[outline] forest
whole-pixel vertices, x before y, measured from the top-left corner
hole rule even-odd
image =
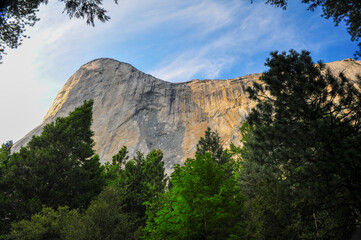
[[[334,76],[327,70],[322,62],[314,63],[308,51],[297,52],[292,49],[288,52],[272,52],[265,64],[269,69],[247,90],[249,97],[257,103],[239,130],[242,134],[242,141],[224,148],[216,129],[207,129],[204,136],[198,142],[195,156],[185,160],[183,165],[175,165],[172,175],[166,176],[161,149],[155,149],[147,153],[138,152],[135,156],[129,156],[127,147],[123,146],[109,163],[101,164],[99,157],[93,149],[92,114],[93,100],[86,101],[67,116],[45,126],[41,135],[33,137],[31,141],[17,152],[11,153],[12,142],[4,143],[0,150],[0,239],[153,239],[343,239],[350,239],[361,226],[361,76],[356,82],[348,79],[342,74]]]

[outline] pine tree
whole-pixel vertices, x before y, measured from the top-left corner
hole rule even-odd
[[[217,132],[212,132],[210,127],[207,127],[206,131],[205,132],[205,136],[200,138],[199,142],[197,143],[197,147],[196,154],[203,155],[207,154],[205,153],[210,153],[213,160],[218,163],[221,164],[225,164],[229,159],[229,155],[226,150],[225,152],[223,149],[223,145],[221,143],[221,139],[218,134]]]
[[[108,184],[112,182],[118,178],[122,173],[126,163],[129,158],[128,153],[127,147],[125,146],[123,146],[119,151],[119,152],[112,157],[112,163],[107,162],[104,164],[105,168],[105,177]]]
[[[361,94],[354,83],[349,80],[342,74],[337,78],[327,71],[323,74],[324,65],[320,63],[316,66],[312,61],[309,52],[304,51],[299,54],[292,50],[288,54],[273,52],[265,64],[270,68],[261,78],[262,84],[255,83],[249,90],[250,97],[258,103],[247,119],[249,123],[242,128],[246,132],[243,143],[243,176],[242,187],[248,199],[247,203],[250,214],[249,232],[256,238],[265,239],[347,239],[361,220],[361,181],[359,177],[361,172],[361,103]]]
[[[159,150],[153,150],[145,157],[141,152],[137,152],[136,156],[125,164],[125,167],[122,173],[115,183],[121,195],[123,207],[123,211],[131,216],[134,222],[134,231],[137,231],[145,225],[146,217],[146,209],[145,202],[152,202],[158,195],[164,191],[166,184],[166,176],[164,172],[165,171],[163,159],[163,153]]]
[[[68,206],[72,209],[77,208],[82,209],[86,209],[91,201],[102,189],[104,185],[103,170],[99,162],[99,157],[95,155],[92,148],[94,144],[92,139],[93,133],[91,129],[93,101],[85,101],[82,106],[77,108],[66,117],[62,118],[57,118],[55,122],[46,125],[43,130],[40,136],[33,137],[26,147],[21,148],[19,152],[12,154],[7,162],[2,168],[2,173],[0,181],[1,191],[1,197],[0,201],[7,203],[6,211],[0,217],[0,222],[6,225],[3,229],[3,233],[7,231],[10,223],[29,217],[34,213],[41,210],[43,204],[44,205],[55,208],[62,206]]]

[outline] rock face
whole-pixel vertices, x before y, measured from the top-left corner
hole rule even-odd
[[[258,80],[261,74],[253,74],[238,78],[223,80],[194,80],[182,83],[172,83],[161,80],[140,71],[128,64],[109,59],[97,59],[82,66],[66,83],[57,96],[46,115],[42,124],[33,130],[23,138],[14,144],[12,151],[17,151],[29,141],[33,135],[39,135],[44,125],[54,120],[58,117],[63,117],[86,100],[90,99],[94,100],[92,128],[94,132],[95,149],[103,162],[110,161],[123,145],[127,146],[131,156],[138,150],[146,153],[153,149],[161,149],[164,154],[164,159],[167,171],[170,172],[175,163],[181,163],[185,158],[193,156],[198,141],[208,126],[218,131],[226,146],[231,142],[238,143],[240,139],[239,128],[254,104],[247,98],[245,90],[253,82]],[[355,75],[361,73],[361,62],[348,59],[327,64],[335,74],[343,71],[346,75],[355,79]]]

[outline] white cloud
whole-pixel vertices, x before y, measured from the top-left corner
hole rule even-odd
[[[226,55],[218,54],[226,49],[233,39],[226,35],[221,37],[198,49],[192,48],[185,52],[177,56],[173,59],[170,57],[163,62],[159,64],[161,66],[149,72],[152,75],[167,81],[176,82],[188,81],[200,74],[199,78],[217,78],[224,69],[234,61],[234,57],[230,55]]]
[[[300,28],[299,23],[300,19],[297,19],[297,9],[289,9],[295,12],[294,16],[290,15],[289,12],[260,3],[251,5],[244,2],[236,1],[230,1],[227,7],[223,6],[221,11],[226,17],[223,22],[225,24],[219,24],[217,29],[214,30],[215,34],[209,31],[205,31],[197,32],[197,37],[201,36],[206,39],[201,47],[195,44],[187,46],[181,51],[177,51],[169,55],[149,72],[153,75],[168,81],[187,81],[199,75],[205,78],[218,78],[226,71],[236,64],[242,62],[246,66],[254,66],[252,68],[261,69],[264,63],[257,60],[258,67],[255,67],[254,56],[260,54],[264,54],[263,62],[268,57],[269,52],[277,50],[282,51],[286,51],[292,48],[298,50],[308,49],[312,52],[317,52],[336,41],[332,38],[321,37],[316,41],[308,36],[316,33],[314,32],[310,33],[308,26],[306,29]],[[212,15],[205,12],[212,13],[215,7],[206,8],[208,6],[201,4],[203,12],[198,17],[205,18],[199,22],[204,22]],[[312,25],[314,31],[319,31],[323,26],[316,27],[319,16],[317,15],[308,20],[307,24]],[[251,73],[249,69],[245,74]],[[305,11],[305,9],[299,9],[299,11]]]
[[[181,53],[172,54],[151,71],[151,74],[165,80],[172,81],[187,81],[200,73],[202,77],[209,78],[218,78],[223,71],[230,67],[238,60],[242,57],[247,61],[248,57],[261,51],[278,47],[281,42],[284,47],[290,46],[294,41],[294,30],[290,27],[285,26],[280,15],[275,13],[278,9],[271,11],[263,4],[248,6],[235,3],[235,5],[223,10],[227,16],[227,23],[222,26],[221,32],[215,36],[207,32],[202,33],[206,39],[209,35],[209,40],[205,41],[205,45],[201,47],[197,46],[189,46],[187,50]]]
[[[221,72],[227,65],[231,63],[233,59],[210,59],[205,57],[201,55],[195,56],[190,53],[186,53],[178,57],[169,64],[159,69],[150,72],[152,75],[164,80],[175,82],[181,82],[188,81],[194,78],[197,74],[202,73],[199,78],[206,79],[215,78],[219,76]]]
[[[137,33],[158,27],[163,24],[168,24],[170,23],[176,25],[176,28],[191,28],[208,32],[213,31],[229,23],[232,19],[231,12],[235,10],[231,8],[231,3],[240,2],[238,1],[231,1],[225,4],[218,1],[206,0],[193,0],[175,1],[151,0],[146,1],[140,0],[134,0],[120,3],[117,7],[113,6],[110,11],[111,21],[109,25],[107,22],[107,27],[114,29],[114,27],[120,28],[122,33],[126,35],[134,33]],[[111,9],[109,4],[105,7]]]

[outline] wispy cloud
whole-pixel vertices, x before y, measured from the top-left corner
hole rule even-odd
[[[186,81],[196,76],[208,78],[218,78],[224,70],[231,68],[233,64],[241,59],[247,60],[253,54],[277,47],[282,43],[283,47],[291,45],[294,41],[295,35],[293,28],[285,26],[280,15],[275,13],[277,9],[270,10],[263,4],[251,6],[234,1],[234,5],[224,10],[227,16],[227,23],[219,27],[215,34],[211,32],[206,32],[198,33],[198,37],[202,35],[204,45],[200,47],[194,44],[182,48],[182,52],[178,52],[171,54],[154,69],[150,73],[168,81]]]
[[[164,80],[170,80],[173,82],[181,82],[188,81],[196,77],[201,79],[205,79],[214,78],[220,75],[226,66],[232,63],[233,59],[229,58],[220,59],[222,58],[214,59],[209,59],[202,55],[197,56],[191,53],[192,52],[188,52],[179,56],[166,66],[156,70],[149,73],[155,76]]]
[[[313,52],[317,52],[330,46],[335,40],[330,36],[323,36],[313,37],[325,27],[324,23],[320,24],[316,21],[322,21],[319,15],[313,15],[308,19],[299,20],[305,12],[306,14],[306,6],[301,5],[301,9],[289,9],[293,15],[286,11],[266,5],[262,3],[250,5],[243,1],[229,1],[227,7],[223,7],[220,12],[224,14],[226,20],[221,24],[215,26],[214,31],[200,31],[196,33],[196,39],[202,39],[202,46],[198,45],[195,40],[193,44],[181,46],[176,50],[167,56],[155,67],[150,71],[152,75],[170,81],[186,81],[196,77],[215,78],[220,78],[223,74],[236,65],[242,63],[247,66],[258,64],[257,69],[263,69],[263,63],[268,56],[269,52],[277,50],[282,51],[286,51],[292,48],[298,50],[307,49]],[[204,19],[200,22],[206,22],[212,14],[205,14],[212,12],[217,2],[213,5],[202,5],[203,14],[197,16]],[[238,74],[242,74],[252,73],[250,69],[243,71],[239,71]],[[195,33],[188,33],[183,37],[188,40]],[[255,56],[263,55],[261,63]],[[304,21],[303,25],[299,22]]]

